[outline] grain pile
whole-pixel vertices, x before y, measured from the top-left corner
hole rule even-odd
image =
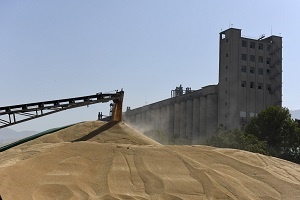
[[[38,138],[0,153],[0,193],[3,199],[49,200],[56,199],[88,199],[92,200],[107,199],[189,199],[300,199],[300,169],[299,165],[275,158],[233,149],[221,149],[204,146],[175,146],[170,145],[164,146],[145,136],[123,123],[106,123],[97,121],[78,124],[60,131]]]

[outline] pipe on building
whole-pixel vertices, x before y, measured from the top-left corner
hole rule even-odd
[[[186,107],[187,109],[187,105],[186,101],[182,101],[180,104],[180,137],[182,138],[186,138],[186,124],[187,116],[187,112]]]
[[[201,114],[200,105],[200,101],[199,97],[197,97],[193,99],[193,113],[192,134],[192,144],[198,144],[199,137],[200,131],[200,112]]]
[[[189,99],[187,102],[186,109],[186,132],[187,138],[191,140],[193,139],[192,134],[193,136],[192,132],[193,120],[193,100]]]

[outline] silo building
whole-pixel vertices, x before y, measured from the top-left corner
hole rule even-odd
[[[186,139],[193,144],[201,143],[204,139],[220,130],[226,131],[240,128],[246,124],[251,118],[267,107],[275,105],[281,106],[282,102],[282,38],[274,35],[267,37],[263,35],[256,39],[242,36],[241,29],[230,28],[220,33],[219,44],[219,84],[206,86],[194,91],[190,88],[183,88],[181,85],[171,92],[171,97],[167,99],[135,109],[128,109],[125,113],[125,121],[135,126],[143,131],[157,130],[162,132],[171,138]]]
[[[243,126],[250,118],[254,116],[262,110],[270,106],[277,105],[281,106],[282,102],[282,38],[278,36],[271,36],[266,38],[262,35],[257,39],[242,37],[240,29],[231,28],[220,33],[219,64],[218,104],[218,124],[226,130],[231,130]]]

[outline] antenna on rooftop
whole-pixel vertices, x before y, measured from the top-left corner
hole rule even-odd
[[[272,34],[272,25],[271,27],[271,36]]]

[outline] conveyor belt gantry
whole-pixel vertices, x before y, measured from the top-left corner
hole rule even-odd
[[[122,105],[124,93],[123,90],[115,93],[98,93],[93,95],[71,98],[55,100],[40,102],[24,104],[0,107],[0,128],[2,128],[23,122],[58,112],[65,110],[83,106],[99,103],[104,103],[113,100],[114,104],[112,120],[117,121],[122,121]],[[21,120],[16,116],[22,116]]]

